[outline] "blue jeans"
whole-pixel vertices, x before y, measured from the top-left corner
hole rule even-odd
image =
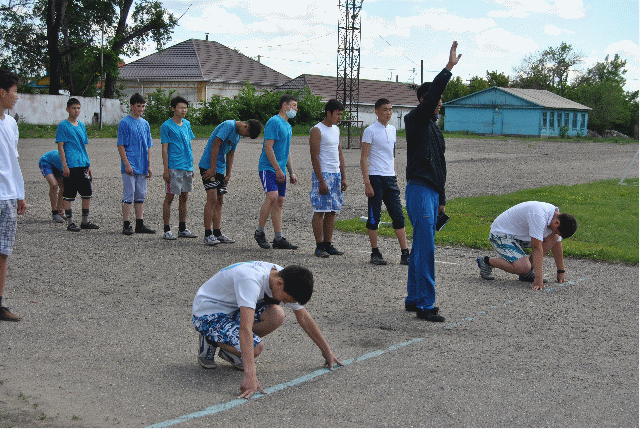
[[[407,293],[405,304],[414,305],[423,310],[428,310],[434,308],[435,298],[435,248],[434,237],[439,205],[439,194],[434,190],[426,185],[409,181],[406,187],[406,205],[408,216],[413,228],[413,238],[408,270]]]

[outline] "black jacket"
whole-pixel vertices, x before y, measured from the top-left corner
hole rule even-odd
[[[445,150],[445,142],[441,131],[436,122],[434,112],[452,74],[448,69],[443,69],[436,77],[430,85],[426,95],[420,104],[405,116],[405,120],[407,147],[407,165],[406,170],[407,180],[422,182],[439,193],[439,205],[445,205],[446,201],[445,192],[446,173]]]

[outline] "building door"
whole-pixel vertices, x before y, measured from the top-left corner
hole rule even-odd
[[[502,134],[503,130],[503,121],[502,112],[495,110],[493,116],[493,126],[492,133],[495,134]]]

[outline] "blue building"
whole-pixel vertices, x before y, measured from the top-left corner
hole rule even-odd
[[[565,132],[569,136],[583,135],[587,134],[588,115],[590,108],[545,90],[492,87],[446,103],[444,113],[444,129],[449,132],[466,131],[482,134],[539,136],[558,136]]]

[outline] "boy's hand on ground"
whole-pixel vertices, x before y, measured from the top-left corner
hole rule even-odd
[[[331,370],[333,369],[333,365],[336,364],[340,366],[344,366],[332,353],[326,354],[328,355],[322,354],[325,359],[325,366],[326,366]]]
[[[544,285],[542,281],[542,277],[541,276],[539,281],[537,275],[536,278],[534,281],[532,288],[535,290],[540,290],[544,289]]]
[[[565,278],[565,273],[558,273],[557,275],[557,279],[558,283],[564,283],[566,281]]]
[[[246,374],[242,381],[241,388],[241,394],[237,399],[250,399],[257,391],[263,394],[267,394],[259,385],[257,378],[255,374],[251,375]]]

